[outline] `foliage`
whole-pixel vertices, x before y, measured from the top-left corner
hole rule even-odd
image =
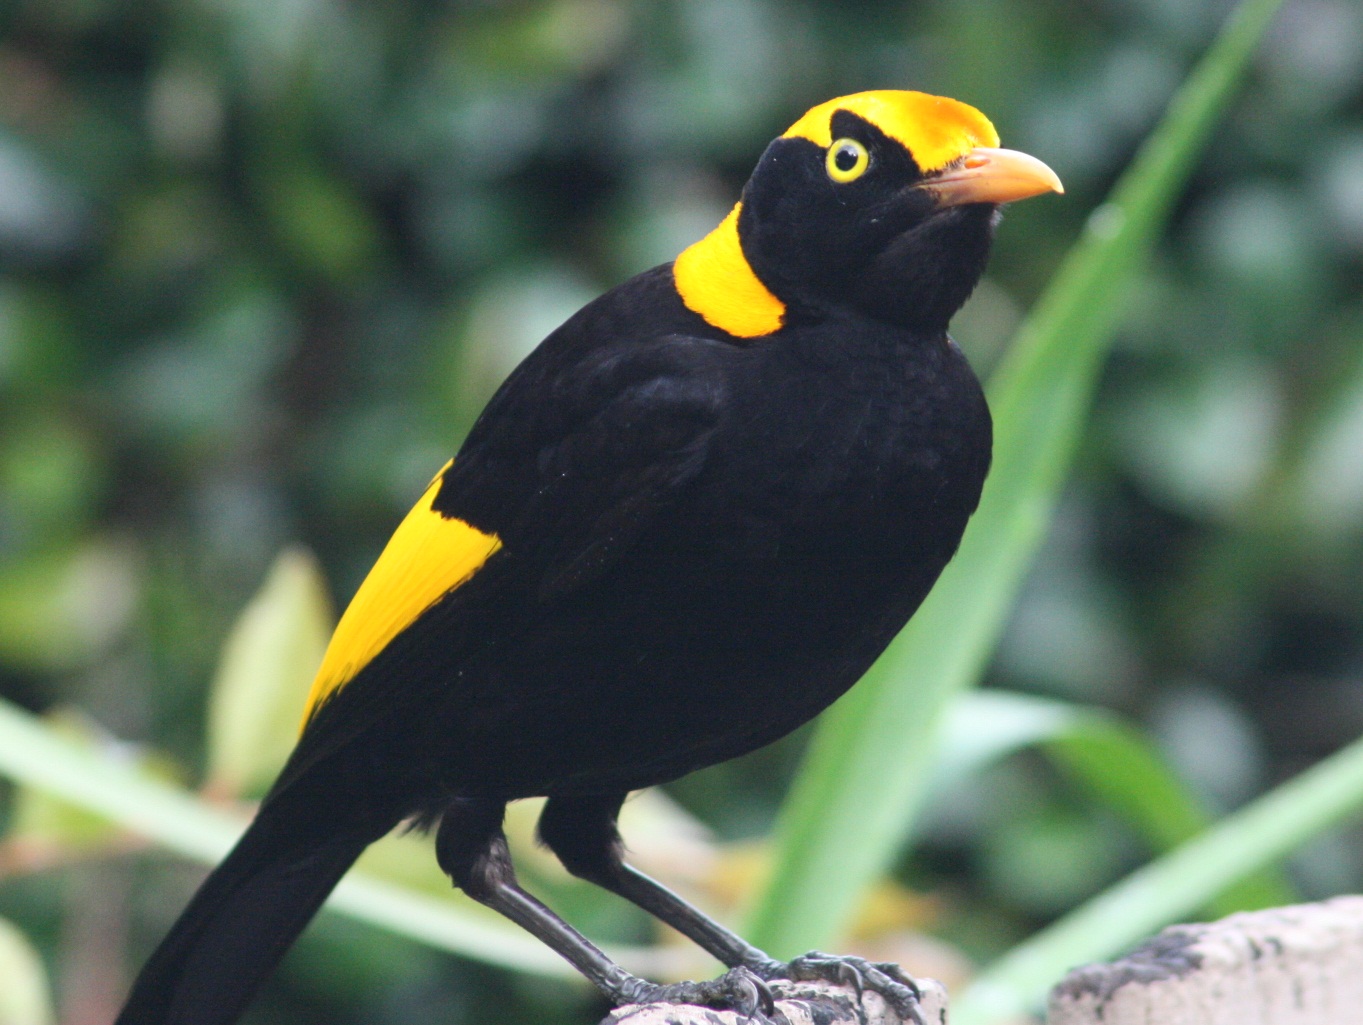
[[[0,10],[0,699],[0,772],[0,910],[43,954],[62,1019],[94,1000],[99,1021],[194,883],[138,836],[206,861],[231,841],[234,810],[206,802],[257,792],[296,725],[296,696],[330,612],[350,594],[399,517],[504,373],[557,322],[597,291],[674,253],[719,220],[765,140],[827,95],[892,84],[960,96],[990,113],[1008,144],[1039,154],[1060,172],[1069,194],[1010,210],[987,278],[954,330],[982,372],[994,369],[1021,319],[1224,19],[1226,4],[1142,0],[835,3],[831,0],[500,0],[481,3],[21,0]],[[1115,932],[1154,925],[1152,904],[1120,903],[1151,878],[1184,914],[1209,903],[1220,884],[1307,842],[1287,866],[1292,887],[1307,898],[1360,886],[1363,846],[1320,831],[1356,803],[1351,748],[1111,890],[1122,875],[1363,733],[1358,666],[1363,664],[1363,345],[1363,14],[1351,0],[1312,0],[1284,10],[1177,202],[1128,303],[1102,367],[1090,418],[1065,406],[1078,457],[1006,624],[984,677],[995,689],[961,704],[912,845],[848,920],[848,943],[956,982],[1042,926],[1060,921],[996,965],[959,1010],[1015,1007],[1070,958],[1103,955]],[[259,1021],[591,1021],[579,987],[500,974],[325,915],[263,996]],[[641,865],[731,918],[771,873],[770,825],[805,737],[686,780],[627,806],[626,835]],[[559,971],[541,950],[448,893],[419,841],[403,836],[378,845],[339,899],[340,908],[431,944],[536,973]],[[554,905],[640,966],[666,974],[707,970],[615,902],[569,880],[529,842],[533,806],[509,822],[526,879]],[[1284,881],[1269,874],[1216,906],[1279,899]],[[881,719],[890,737],[910,735],[918,705]],[[280,551],[315,551],[320,579],[295,555],[271,572]],[[1042,385],[1079,355],[1058,347]],[[279,714],[251,723],[267,691]]]

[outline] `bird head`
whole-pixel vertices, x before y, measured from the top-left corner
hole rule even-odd
[[[683,253],[673,267],[678,289],[687,305],[714,325],[743,338],[769,334],[789,323],[822,317],[832,308],[845,307],[912,329],[939,333],[970,293],[983,272],[1000,204],[1064,188],[1052,170],[1032,156],[998,147],[997,131],[979,111],[955,100],[909,91],[872,91],[834,99],[811,109],[766,149],[735,208],[715,232]]]

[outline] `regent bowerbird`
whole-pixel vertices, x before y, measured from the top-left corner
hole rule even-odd
[[[626,864],[615,818],[627,794],[763,746],[809,720],[855,683],[917,608],[954,552],[977,503],[991,457],[991,420],[980,385],[946,329],[984,271],[1001,204],[1062,188],[1054,173],[1036,158],[1001,148],[993,125],[970,105],[913,91],[870,91],[815,106],[766,149],[729,216],[671,263],[648,270],[588,303],[531,353],[494,395],[454,459],[439,471],[395,533],[339,622],[313,686],[298,744],[237,846],[206,880],[140,974],[117,1025],[229,1025],[364,848],[405,821],[434,830],[437,861],[466,894],[516,921],[568,960],[615,1004],[668,1000],[765,1013],[780,979],[851,973],[911,1014],[915,990],[893,967],[817,954],[780,964]],[[547,796],[538,835],[570,871],[628,899],[697,942],[731,969],[714,981],[658,985],[631,975],[517,885],[501,824],[507,801]]]

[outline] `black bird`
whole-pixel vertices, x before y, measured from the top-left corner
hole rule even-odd
[[[513,372],[395,534],[341,620],[314,685],[298,744],[243,838],[200,889],[139,976],[117,1025],[224,1025],[233,1021],[359,853],[405,819],[435,828],[437,860],[459,888],[523,926],[569,960],[615,1004],[667,999],[769,1011],[768,980],[852,972],[911,1011],[914,990],[892,967],[816,955],[781,965],[624,863],[615,817],[627,793],[756,749],[809,720],[854,683],[918,607],[958,545],[990,464],[991,421],[980,386],[946,328],[983,273],[1000,204],[1062,187],[1037,159],[1003,149],[986,117],[954,99],[878,90],[817,105],[767,148],[731,214],[672,263],[644,272],[591,302],[553,333]],[[547,795],[539,835],[571,872],[624,896],[693,939],[732,969],[717,981],[658,986],[628,974],[516,884],[501,825],[507,801]]]

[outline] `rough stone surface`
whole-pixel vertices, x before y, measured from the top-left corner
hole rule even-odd
[[[778,982],[771,985],[777,1000],[777,1011],[789,1025],[914,1025],[905,1021],[876,993],[868,991],[860,996],[851,988],[820,982]],[[646,1005],[627,1005],[616,1009],[602,1021],[601,1025],[747,1025],[747,1020],[735,1012],[690,1005],[650,1004]],[[947,1000],[944,988],[933,979],[915,979],[922,992],[920,1012],[924,1025],[947,1025]]]
[[[1346,896],[1323,902],[1234,915],[1212,924],[1172,926],[1122,960],[1077,968],[1052,991],[1048,1025],[1330,1025],[1363,1025],[1363,896]]]

